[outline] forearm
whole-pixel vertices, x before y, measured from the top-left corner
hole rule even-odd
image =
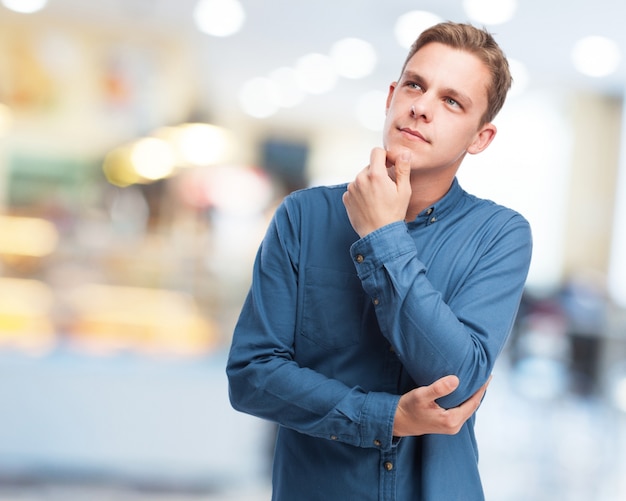
[[[336,379],[329,378],[315,371],[301,367],[277,346],[263,346],[261,337],[252,336],[240,326],[233,341],[227,367],[231,403],[235,409],[269,420],[308,435],[339,441],[358,447],[373,447],[387,449],[391,447],[394,414],[400,397],[382,392],[366,392],[357,387],[351,388]]]
[[[324,364],[302,361],[308,356],[315,356],[315,347],[297,349],[296,335],[304,329],[298,313],[304,308],[299,300],[307,282],[299,270],[301,251],[297,208],[282,206],[270,227],[255,261],[252,285],[234,332],[227,368],[231,402],[236,409],[273,421],[300,432],[319,437],[339,440],[356,446],[375,447],[375,439],[383,448],[391,446],[393,417],[399,396],[388,393],[364,391],[361,378],[342,378],[333,370],[324,372],[319,366]],[[341,310],[333,312],[318,311],[314,299],[306,315],[317,317],[328,314],[330,319],[338,318]],[[339,292],[330,294],[320,290],[316,297],[342,297]],[[327,326],[336,330],[327,333],[328,337],[337,334],[337,326]],[[307,329],[314,329],[327,323],[323,322]],[[353,276],[357,288],[359,281]]]

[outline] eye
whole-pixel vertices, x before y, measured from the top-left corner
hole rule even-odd
[[[452,98],[448,98],[450,97],[446,98],[445,97],[445,102],[449,105],[453,107],[455,107],[462,108],[462,107],[459,102]]]
[[[406,86],[412,89],[417,90],[423,90],[422,86],[419,83],[415,82],[408,81],[406,84]]]

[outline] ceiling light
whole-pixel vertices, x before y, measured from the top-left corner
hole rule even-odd
[[[358,122],[365,128],[369,130],[376,131],[382,130],[385,118],[385,106],[387,95],[387,93],[379,90],[375,90],[366,93],[361,96],[357,103],[356,113]]]
[[[131,162],[136,172],[145,179],[154,180],[162,179],[168,177],[173,171],[175,167],[175,156],[170,145],[164,140],[156,138],[143,138],[133,145],[131,156]]]
[[[573,63],[577,70],[586,75],[594,77],[602,77],[607,76],[616,71],[620,61],[620,50],[616,43],[604,37],[598,36],[589,36],[578,41],[573,48],[571,55]]]
[[[374,48],[369,42],[356,38],[346,38],[336,42],[331,48],[330,55],[338,75],[348,78],[359,79],[371,74],[377,62],[377,57]]]
[[[521,61],[512,58],[508,58],[509,66],[513,80],[509,95],[513,96],[522,94],[527,88],[529,84],[530,78],[527,68]]]
[[[238,32],[241,28],[245,19],[245,11],[238,0],[199,0],[195,8],[193,15],[196,24],[199,30],[207,34],[220,37],[224,37],[232,35]]]
[[[47,4],[49,0],[2,0],[2,4],[9,9],[16,12],[25,13],[33,13],[42,10]]]
[[[441,22],[442,18],[430,12],[417,10],[408,12],[400,16],[397,20],[394,28],[394,32],[397,42],[404,48],[408,49],[413,43],[422,31],[429,27]]]
[[[278,102],[276,86],[273,81],[268,78],[262,77],[257,77],[246,82],[240,91],[239,96],[239,100],[242,108],[246,114],[256,118],[266,118],[276,113],[278,109],[277,100]]]
[[[197,166],[201,166],[212,165],[224,162],[229,158],[233,146],[231,135],[224,129],[214,125],[203,123],[187,123],[175,128],[170,141],[175,150],[179,152],[184,165]]]
[[[290,108],[295,106],[303,100],[304,94],[298,84],[296,71],[292,68],[286,67],[281,67],[270,73],[269,77],[275,86],[276,92],[276,104],[281,107]]]
[[[463,5],[468,17],[477,22],[490,25],[501,24],[511,20],[515,13],[517,6],[517,0],[464,0]]]
[[[331,60],[328,56],[317,53],[312,53],[300,58],[297,62],[295,68],[298,83],[303,90],[312,94],[322,94],[329,91],[336,85],[337,75]]]

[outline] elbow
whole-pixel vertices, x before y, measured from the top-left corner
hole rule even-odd
[[[227,369],[228,389],[228,395],[231,406],[238,411],[245,412],[245,395],[250,393],[246,389],[245,378],[243,378],[240,371],[229,368]]]
[[[469,399],[482,387],[487,383],[491,375],[491,367],[487,367],[482,365],[472,370],[460,370],[456,372],[459,381],[459,385],[454,391],[447,395],[441,397],[437,399],[437,404],[446,409],[457,407]]]
[[[246,366],[235,368],[231,367],[227,368],[228,390],[228,395],[231,407],[237,411],[257,416],[264,403],[262,386],[258,383],[264,379],[262,375],[256,373],[253,365],[244,365]]]
[[[228,394],[231,407],[235,410],[241,412],[246,412],[241,398],[241,394],[237,392],[233,385],[229,384],[228,389]]]

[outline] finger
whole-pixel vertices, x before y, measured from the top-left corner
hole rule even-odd
[[[459,380],[457,376],[453,375],[449,375],[441,378],[437,380],[426,388],[427,393],[428,397],[434,400],[450,394],[457,388],[459,384]]]
[[[383,148],[377,147],[372,149],[370,156],[370,166],[369,164],[370,171],[373,171],[383,173],[386,175],[386,164],[387,152]]]
[[[463,403],[460,407],[464,407],[467,408],[468,412],[473,413],[480,405],[485,394],[487,388],[493,376],[490,376],[486,383],[473,394],[468,400]]]
[[[342,201],[344,205],[345,206],[347,207],[349,203],[349,192],[347,188],[346,190],[342,196]]]
[[[407,185],[410,184],[411,160],[411,154],[407,151],[403,151],[397,159],[395,165],[395,170],[396,184],[399,186]]]

